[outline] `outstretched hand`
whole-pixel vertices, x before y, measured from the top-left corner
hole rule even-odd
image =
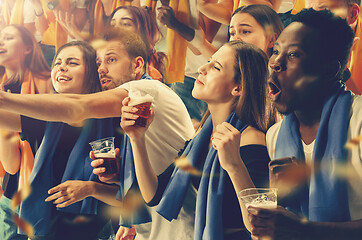
[[[90,181],[69,180],[56,186],[48,190],[49,197],[45,199],[46,202],[53,201],[53,204],[57,204],[56,207],[61,208],[66,207],[72,204],[80,201],[84,199],[92,194],[92,184],[94,184]]]

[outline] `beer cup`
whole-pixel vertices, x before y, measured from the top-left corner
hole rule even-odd
[[[142,94],[141,92],[137,91],[130,91],[129,93],[130,101],[128,104],[128,106],[134,107],[138,109],[139,110],[133,114],[135,114],[139,116],[135,121],[135,125],[143,127],[146,127],[147,123],[147,119],[149,118],[150,114],[150,109],[153,99],[152,95],[146,94]]]
[[[98,159],[104,159],[104,163],[99,167],[103,167],[107,170],[102,174],[107,175],[119,172],[118,171],[117,160],[116,162],[114,143],[114,137],[107,137],[109,138],[105,138],[94,141],[88,144],[92,145],[91,146],[95,156]]]

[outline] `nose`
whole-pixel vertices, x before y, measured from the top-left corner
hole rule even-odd
[[[210,63],[206,63],[208,64],[205,64],[199,67],[198,69],[198,73],[201,75],[206,75],[208,67]]]
[[[98,73],[101,74],[107,74],[108,72],[108,70],[105,63],[103,62],[102,61],[98,67]]]
[[[60,64],[58,67],[59,71],[64,72],[68,71],[67,70],[66,64],[64,63]]]
[[[281,72],[287,69],[286,68],[286,67],[284,63],[281,58],[281,57],[277,56],[279,57],[274,58],[276,59],[270,58],[269,65],[271,69],[275,72]]]

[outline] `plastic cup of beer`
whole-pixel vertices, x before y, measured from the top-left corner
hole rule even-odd
[[[242,200],[247,210],[249,206],[261,208],[276,208],[277,206],[277,189],[275,188],[250,188],[242,190],[238,193],[238,197]]]
[[[93,141],[94,142],[89,143],[91,146],[95,156],[98,159],[104,159],[104,163],[99,167],[103,167],[107,170],[102,174],[106,175],[110,174],[117,173],[118,169],[115,154],[114,141],[114,137],[107,137],[109,138],[105,138]]]
[[[129,101],[128,106],[134,107],[138,109],[139,110],[133,114],[135,114],[139,116],[135,121],[135,125],[143,127],[146,127],[147,123],[147,119],[149,118],[150,114],[150,109],[153,99],[151,95],[137,91],[129,91],[130,103]]]

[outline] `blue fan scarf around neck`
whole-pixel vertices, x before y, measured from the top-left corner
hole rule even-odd
[[[52,160],[56,153],[57,146],[62,134],[65,123],[55,122],[48,122],[46,128],[42,142],[36,154],[34,166],[29,179],[32,189],[31,193],[28,198],[23,201],[20,207],[20,216],[29,222],[34,228],[34,232],[35,236],[43,236],[47,234],[50,228],[52,207],[53,203],[43,201],[49,196],[47,192],[53,185],[53,162]],[[90,147],[89,142],[106,137],[113,136],[113,121],[110,117],[106,119],[92,119],[86,120],[85,124],[82,129],[79,137],[69,156],[64,173],[62,178],[62,182],[69,180],[97,181],[97,176],[92,173],[93,169],[90,164],[91,160],[89,157]],[[57,210],[78,214],[97,214],[97,205],[98,201],[93,198],[89,197],[81,201],[64,208]]]
[[[121,141],[120,153],[121,160],[120,165],[120,187],[117,193],[116,198],[121,201],[125,198],[129,190],[131,189],[135,191],[139,191],[136,179],[136,174],[135,174],[133,153],[132,148],[129,137],[125,133]],[[141,205],[137,211],[133,211],[131,216],[127,219],[121,217],[120,224],[121,225],[126,227],[130,227],[135,224],[140,224],[144,223],[151,222],[151,216],[147,210],[146,205]],[[146,72],[141,78],[141,80],[153,80]]]
[[[300,197],[287,203],[287,207],[294,212],[302,212],[310,221],[329,221],[334,222],[349,221],[350,219],[348,200],[347,183],[345,179],[341,179],[336,172],[338,168],[347,164],[347,152],[344,146],[347,139],[347,132],[349,124],[349,114],[352,100],[351,93],[345,90],[344,85],[338,82],[331,86],[324,105],[322,111],[320,123],[317,133],[314,148],[312,172],[310,180],[309,189],[306,187]],[[294,156],[299,160],[303,161],[304,155],[299,128],[298,120],[295,115],[292,113],[285,116],[281,125],[276,144],[275,155],[275,159]]]
[[[135,191],[139,191],[137,185],[135,170],[134,165],[134,161],[132,148],[129,137],[125,133],[121,142],[120,153],[121,158],[120,169],[120,187],[117,194],[116,198],[121,201],[125,198],[129,190],[131,189]],[[151,216],[148,211],[145,204],[141,206],[140,205],[137,211],[136,210],[132,212],[132,216],[130,216],[126,219],[127,218],[121,218],[120,225],[127,227],[130,227],[135,224],[140,224],[144,223],[151,222]]]
[[[213,128],[211,115],[206,121],[199,134],[189,142],[182,156],[186,156],[192,165],[197,168],[203,165],[203,174],[201,178],[196,201],[196,214],[194,239],[199,240],[204,239],[215,240],[223,239],[222,208],[222,203],[224,190],[224,186],[226,174],[225,170],[221,168],[218,158],[217,152],[212,146],[209,150],[209,143]],[[177,218],[184,201],[185,196],[190,184],[191,175],[177,168],[175,168],[167,187],[157,208],[157,212],[170,221]],[[226,121],[242,132],[247,126],[240,121],[233,111]]]

